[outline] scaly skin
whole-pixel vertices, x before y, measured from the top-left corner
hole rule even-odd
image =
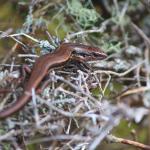
[[[10,116],[17,112],[22,108],[23,108],[26,103],[28,103],[31,98],[31,93],[32,89],[36,89],[40,83],[47,73],[48,70],[55,67],[60,66],[72,58],[72,59],[84,61],[93,60],[100,60],[106,58],[107,56],[104,52],[99,49],[100,48],[85,45],[81,44],[73,43],[62,43],[55,51],[54,53],[47,54],[42,56],[37,59],[33,67],[33,69],[30,77],[22,95],[19,99],[10,106],[5,108],[1,111],[0,112],[0,119],[5,119],[5,118]]]

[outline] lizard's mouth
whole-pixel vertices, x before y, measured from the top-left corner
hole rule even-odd
[[[108,55],[103,52],[93,52],[91,53],[92,57],[94,57],[96,59],[105,59],[107,56]]]

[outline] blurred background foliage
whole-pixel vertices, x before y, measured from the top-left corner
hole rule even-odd
[[[48,30],[52,35],[58,36],[62,40],[70,33],[87,30],[94,29],[100,27],[101,23],[108,19],[112,20],[111,28],[110,25],[106,31],[102,33],[92,33],[87,36],[82,35],[82,37],[78,36],[77,41],[85,41],[89,43],[93,43],[96,45],[101,45],[108,54],[113,54],[120,53],[122,49],[126,47],[126,39],[129,45],[135,45],[141,48],[142,46],[141,39],[132,35],[133,30],[129,29],[129,24],[130,20],[135,21],[139,26],[140,24],[149,37],[150,33],[148,26],[150,26],[150,22],[149,7],[147,11],[144,7],[144,1],[140,0],[118,0],[119,6],[117,11],[113,2],[108,0],[105,2],[101,0],[86,1],[72,0],[67,0],[65,1],[61,0],[41,1],[35,8],[30,10],[30,1],[26,0],[0,0],[0,31],[12,30],[11,33],[18,33],[22,31],[26,32],[27,34],[30,33],[30,26],[32,26],[32,31],[37,39],[46,39],[47,37],[44,30]],[[120,124],[113,130],[113,134],[119,137],[136,140],[146,144],[150,144],[150,127],[145,125],[149,119],[142,118],[141,122],[137,123],[133,121],[122,120]],[[105,96],[109,98],[114,95],[111,94],[124,90],[124,86],[128,86],[128,83],[125,85],[115,81],[111,83],[108,87],[105,92]],[[2,59],[8,52],[15,43],[12,39],[0,39],[0,58]],[[116,143],[108,143],[107,144],[105,140],[100,147],[101,149],[106,150],[111,149],[118,150],[123,148],[130,150],[136,149],[129,146],[124,145]],[[100,90],[96,88],[92,90],[93,96],[99,96]],[[32,150],[34,146],[30,144],[29,149]],[[127,13],[123,13],[122,9],[126,9]],[[130,60],[126,58],[128,62],[134,59],[133,56]],[[128,2],[127,8],[123,6]],[[8,145],[6,145],[6,149],[10,149]],[[129,66],[126,63],[125,66]],[[112,100],[113,103],[117,103],[115,102]],[[30,13],[31,10],[32,16]]]

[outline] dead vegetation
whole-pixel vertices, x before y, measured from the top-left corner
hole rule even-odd
[[[15,115],[1,121],[0,140],[2,149],[27,149],[31,150],[38,149],[59,149],[63,150],[70,149],[76,150],[81,149],[88,149],[93,150],[97,148],[108,149],[130,148],[135,147],[147,150],[150,149],[149,142],[150,133],[149,130],[150,84],[149,54],[150,46],[150,26],[149,15],[150,4],[149,0],[120,1],[114,0],[110,2],[104,1],[92,3],[91,1],[61,0],[50,1],[48,0],[34,0],[30,2],[20,2],[14,1],[11,5],[17,5],[20,13],[24,11],[25,21],[19,29],[11,28],[13,27],[1,29],[0,40],[7,41],[13,38],[14,44],[10,50],[1,61],[0,83],[1,87],[1,103],[0,108],[2,109],[21,95],[24,87],[30,75],[27,72],[23,77],[22,66],[25,64],[32,68],[35,58],[47,53],[52,52],[56,49],[60,41],[84,43],[100,47],[109,55],[104,61],[88,62],[90,69],[80,70],[75,64],[70,62],[61,67],[50,70],[37,91],[33,89],[31,102]],[[130,124],[135,127],[131,131]],[[125,127],[121,124],[126,120]],[[121,134],[117,129],[121,127]],[[125,132],[129,133],[123,137]],[[117,144],[122,143],[126,145]]]

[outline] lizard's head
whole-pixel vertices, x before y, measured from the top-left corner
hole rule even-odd
[[[107,54],[103,52],[100,48],[86,45],[81,44],[77,44],[76,47],[74,44],[73,57],[76,57],[84,61],[92,61],[105,59],[107,56]]]

